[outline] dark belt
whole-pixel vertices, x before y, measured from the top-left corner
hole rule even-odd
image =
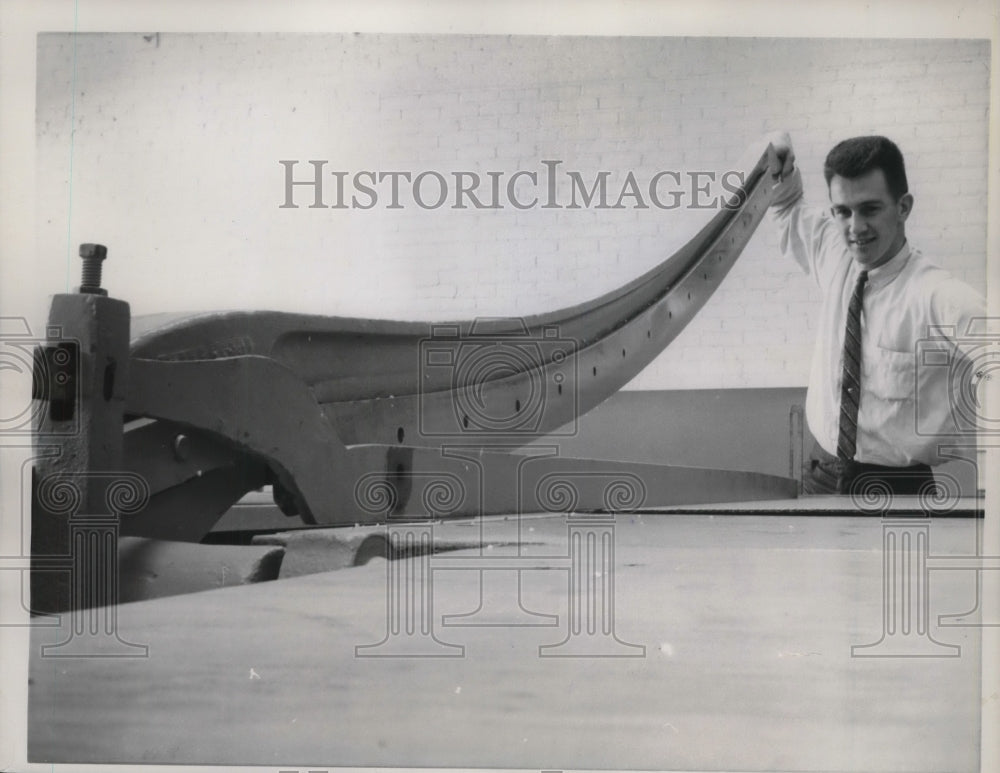
[[[866,491],[878,495],[889,493],[900,495],[933,495],[936,485],[931,467],[925,464],[899,467],[871,464],[854,461],[843,461],[830,454],[817,444],[803,471],[803,491],[807,494],[849,494],[863,496]]]

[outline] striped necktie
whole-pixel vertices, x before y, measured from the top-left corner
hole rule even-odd
[[[868,271],[862,271],[858,277],[848,310],[843,353],[843,368],[841,384],[841,395],[837,457],[843,461],[853,460],[856,453],[857,429],[857,421],[860,398],[861,360],[862,353],[861,334],[861,316],[864,290],[868,277]]]

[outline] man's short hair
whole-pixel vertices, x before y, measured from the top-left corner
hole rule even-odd
[[[909,191],[903,157],[895,143],[883,136],[860,136],[841,141],[828,153],[824,166],[824,174],[828,187],[834,174],[849,179],[860,177],[875,169],[881,169],[885,176],[889,192],[897,200]]]

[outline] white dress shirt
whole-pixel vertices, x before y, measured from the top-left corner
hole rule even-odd
[[[979,294],[906,244],[887,262],[869,271],[862,313],[862,368],[856,460],[860,462],[901,467],[918,463],[937,464],[945,460],[938,452],[939,445],[974,442],[975,435],[967,420],[975,402],[969,400],[969,383],[961,378],[973,374],[963,358],[971,319],[985,317],[985,301]],[[807,421],[816,440],[829,454],[836,454],[839,429],[840,386],[847,311],[857,278],[863,268],[853,261],[840,230],[827,209],[804,206],[801,175],[797,169],[775,188],[770,215],[777,226],[782,254],[793,257],[824,292],[806,402]]]

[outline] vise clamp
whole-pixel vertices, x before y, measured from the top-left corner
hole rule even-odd
[[[102,245],[83,245],[84,275],[78,293],[55,295],[48,320],[49,339],[36,356],[35,396],[46,404],[36,430],[32,555],[64,554],[68,549],[68,519],[80,514],[118,516],[120,534],[186,541],[201,541],[224,512],[249,491],[269,486],[281,511],[308,524],[341,525],[384,523],[389,519],[554,511],[614,511],[642,506],[794,496],[794,480],[752,473],[564,457],[559,452],[558,436],[575,432],[577,419],[630,381],[671,342],[719,286],[764,215],[770,196],[774,151],[769,146],[735,195],[689,243],[646,274],[588,303],[527,318],[482,319],[436,324],[256,311],[131,317],[127,302],[109,297],[101,285]]]

